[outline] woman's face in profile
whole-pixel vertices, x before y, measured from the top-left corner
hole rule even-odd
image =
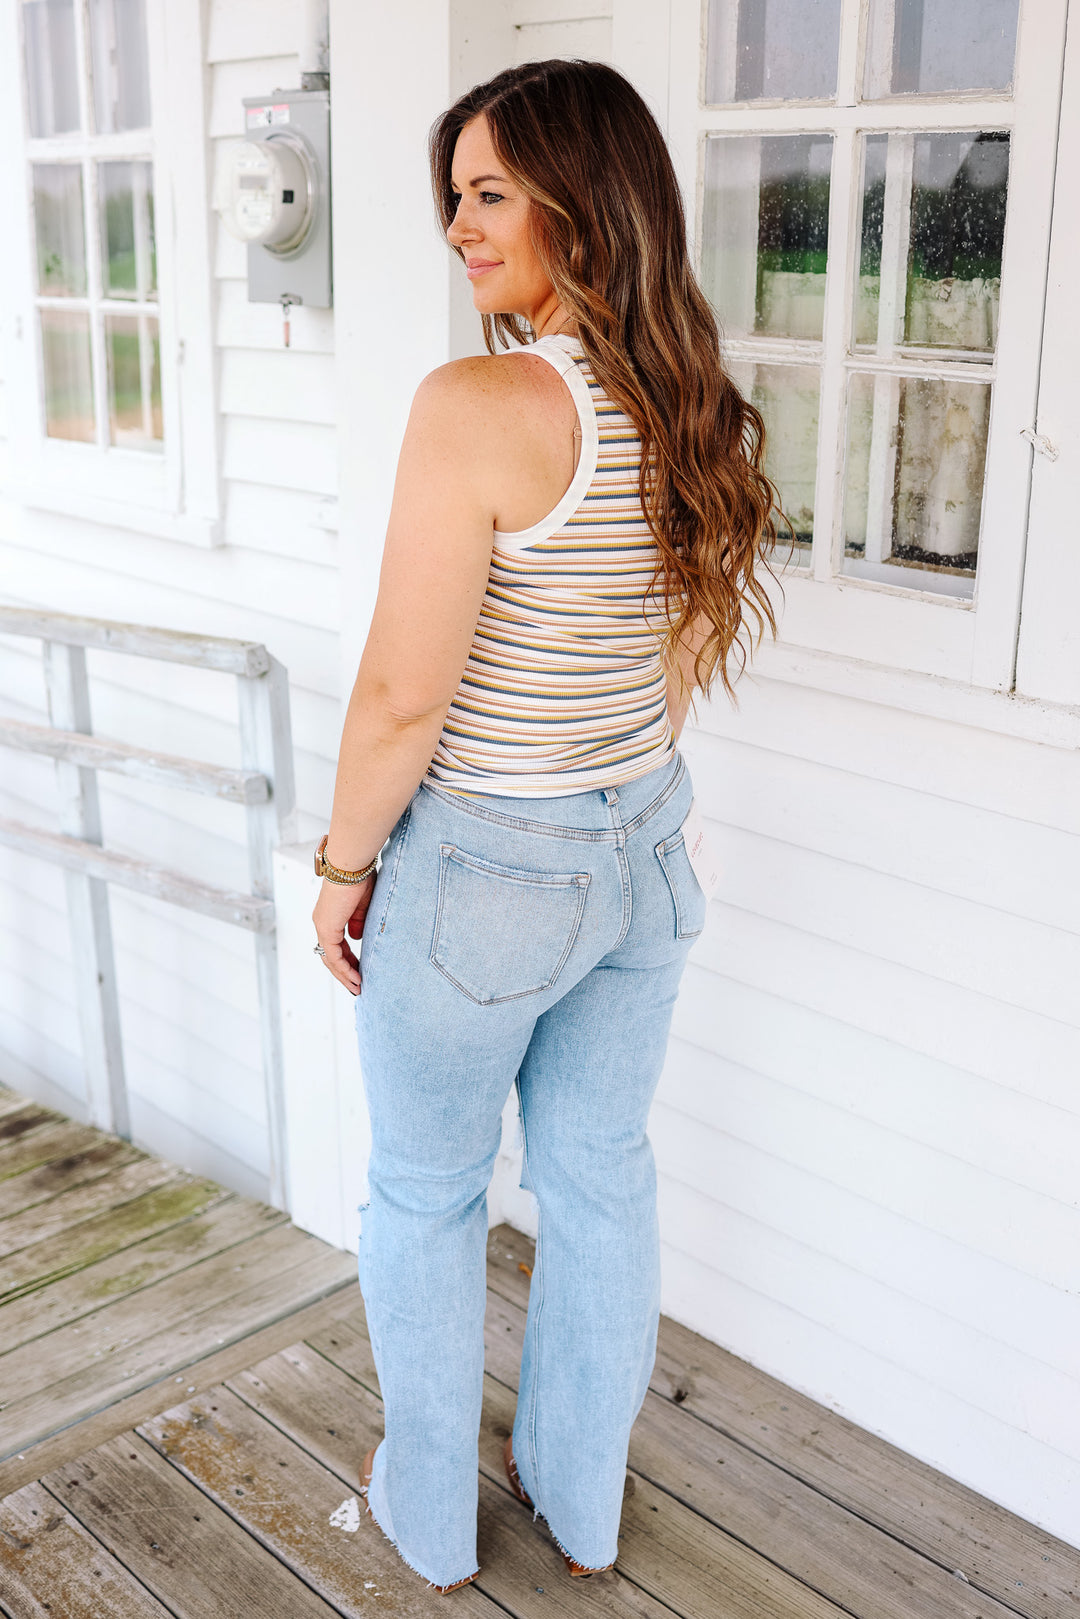
[[[494,149],[485,117],[480,115],[464,126],[455,145],[451,183],[457,202],[455,217],[447,232],[448,241],[463,252],[476,310],[484,314],[513,313],[531,319],[555,292],[532,246],[529,225],[529,198],[510,180]]]

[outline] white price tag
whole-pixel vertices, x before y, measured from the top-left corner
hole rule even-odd
[[[696,800],[692,800],[691,805],[681,828],[687,854],[693,870],[707,900],[712,898],[720,879],[720,870],[708,838]]]

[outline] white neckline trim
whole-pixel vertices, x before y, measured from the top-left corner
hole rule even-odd
[[[539,339],[533,344],[508,352],[538,355],[552,365],[562,376],[574,400],[582,433],[582,445],[577,468],[569,486],[555,507],[537,523],[522,531],[493,530],[495,545],[501,548],[519,549],[549,537],[558,530],[580,505],[595,476],[598,457],[599,437],[595,410],[589,386],[572,354],[582,350],[577,338],[563,334],[554,334]]]

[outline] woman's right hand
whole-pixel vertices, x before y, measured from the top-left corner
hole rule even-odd
[[[347,941],[347,935],[355,940],[361,937],[375,885],[375,873],[358,884],[343,884],[324,879],[321,891],[312,915],[325,966],[355,997],[361,992],[361,977],[358,960]]]

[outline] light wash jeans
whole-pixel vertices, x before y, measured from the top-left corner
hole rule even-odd
[[[517,1086],[525,1150],[522,1182],[539,1200],[539,1238],[531,1283],[513,1446],[521,1482],[564,1552],[594,1569],[615,1560],[630,1431],[654,1364],[659,1308],[659,1263],[654,1162],[645,1124],[664,1056],[673,1004],[691,940],[703,929],[706,905],[679,833],[693,796],[689,773],[678,757],[632,783],[553,798],[464,797],[422,784],[390,836],[364,932],[356,1023],[373,1139],[359,1253],[359,1276],[385,1411],[385,1436],[376,1453],[368,1501],[375,1519],[409,1565],[433,1584],[450,1584],[475,1572],[487,1229],[486,1193],[500,1141],[500,1115],[512,1083]]]

